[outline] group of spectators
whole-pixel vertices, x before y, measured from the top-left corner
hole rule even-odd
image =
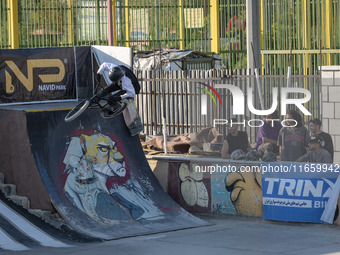
[[[272,121],[280,119],[276,111],[264,118],[264,125],[261,126],[258,131],[255,148],[252,148],[249,142],[247,133],[243,131],[238,130],[239,124],[233,124],[229,126],[229,132],[223,143],[221,154],[221,158],[241,159],[245,159],[248,154],[254,155],[254,151],[263,161],[273,161],[278,158],[282,161],[311,162],[314,163],[333,163],[333,157],[334,153],[332,137],[329,134],[321,130],[322,122],[317,118],[310,120],[308,125],[309,131],[303,124],[302,116],[296,110],[288,110],[285,119],[284,128],[279,121]],[[232,119],[232,122],[236,123],[237,119]],[[251,159],[257,159],[253,157]]]

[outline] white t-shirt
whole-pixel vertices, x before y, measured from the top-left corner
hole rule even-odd
[[[134,98],[135,96],[135,90],[133,85],[131,81],[128,77],[124,75],[122,79],[122,89],[126,91],[126,93],[121,96],[122,99],[129,98]],[[99,74],[104,75],[102,74],[106,71],[110,71],[113,68],[117,66],[119,66],[112,63],[106,62],[105,62],[101,64],[98,71],[97,70],[97,74]]]

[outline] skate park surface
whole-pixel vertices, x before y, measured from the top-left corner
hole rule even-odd
[[[295,223],[286,223],[270,221],[250,217],[200,214],[196,215],[211,225],[201,227],[141,236],[120,239],[98,243],[77,244],[72,247],[62,248],[42,248],[19,252],[11,252],[5,251],[0,254],[26,254],[30,255],[55,254],[85,255],[96,254],[122,254],[126,255],[141,254],[160,254],[164,255],[181,254],[190,254],[199,255],[214,254],[218,255],[233,254],[247,255],[268,254],[303,255],[324,254],[340,254],[340,242],[337,240],[338,230],[337,226],[330,225]]]

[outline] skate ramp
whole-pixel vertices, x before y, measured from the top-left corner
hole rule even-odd
[[[80,235],[76,232],[68,228],[65,225],[60,228],[55,228],[40,218],[32,214],[26,209],[14,203],[9,199],[0,191],[0,253],[5,250],[14,251],[24,251],[46,247],[59,247],[57,248],[74,246],[86,242],[97,242],[100,240],[91,238],[84,235]]]
[[[193,216],[180,207],[165,193],[150,168],[144,155],[138,136],[131,137],[126,126],[122,115],[108,119],[102,118],[98,109],[88,109],[77,119],[69,123],[64,122],[64,118],[69,110],[52,110],[30,109],[26,114],[27,131],[33,157],[43,183],[48,192],[54,206],[70,226],[79,232],[89,236],[104,239],[111,239],[194,227],[204,225],[205,222]]]

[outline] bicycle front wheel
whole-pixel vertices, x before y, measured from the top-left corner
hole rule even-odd
[[[78,117],[88,108],[90,104],[90,100],[86,100],[88,99],[84,100],[72,109],[65,117],[65,122],[70,122],[77,118]]]

